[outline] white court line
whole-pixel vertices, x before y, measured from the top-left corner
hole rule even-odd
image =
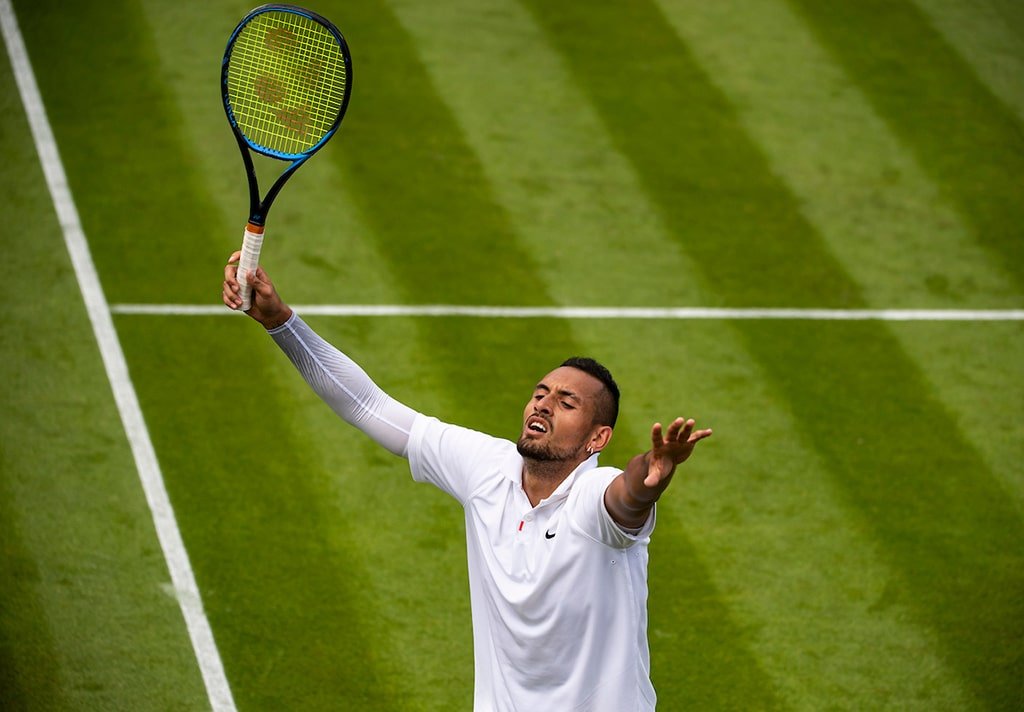
[[[0,0],[0,23],[16,80],[46,180],[87,311],[151,512],[157,533],[198,662],[211,706],[216,712],[236,709],[209,623],[204,612],[200,595],[166,490],[158,462],[128,370],[106,299],[99,280],[69,187],[57,147],[10,0]]]
[[[1024,321],[1024,310],[964,310],[886,309],[882,310],[852,309],[746,308],[659,307],[534,307],[438,305],[339,305],[294,305],[294,310],[303,315],[355,317],[360,316],[443,317],[450,316],[496,318],[628,319],[699,320],[819,320],[860,321],[870,320],[893,321]],[[225,316],[238,313],[220,305],[130,304],[116,304],[111,306],[112,313],[127,315],[203,316]]]

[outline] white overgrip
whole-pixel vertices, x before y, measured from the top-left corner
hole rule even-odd
[[[248,311],[252,305],[251,294],[252,288],[247,279],[248,273],[257,269],[264,236],[264,227],[248,223],[245,230],[237,274],[242,301],[241,310]]]

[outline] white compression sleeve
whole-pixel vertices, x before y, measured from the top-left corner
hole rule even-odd
[[[303,320],[294,313],[286,323],[268,332],[293,363],[310,386],[341,418],[364,432],[376,442],[395,454],[405,457],[410,431],[418,413],[385,394],[357,364],[314,332]]]

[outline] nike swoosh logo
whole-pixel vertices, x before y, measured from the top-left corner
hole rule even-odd
[[[555,533],[551,533],[549,529],[545,534],[545,538],[547,539],[551,539],[555,537],[557,532]]]

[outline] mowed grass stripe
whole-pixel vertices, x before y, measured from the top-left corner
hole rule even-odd
[[[907,1],[871,0],[866,2],[830,4],[790,0],[858,85],[974,229],[975,239],[998,257],[1020,287],[1024,289],[1024,202],[1020,198],[1020,177],[1024,172],[1024,125],[1005,104],[998,100],[912,3]]]
[[[1024,71],[1024,6],[1016,0],[987,0],[983,2],[965,3],[960,0],[913,0],[917,6],[945,38],[970,65],[989,89],[1015,112],[1019,120],[1024,120],[1024,87],[1019,80]]]
[[[791,404],[801,428],[816,446],[853,507],[871,528],[881,552],[903,576],[892,591],[903,591],[922,623],[932,627],[942,642],[942,655],[968,679],[979,698],[1003,703],[1015,693],[1019,661],[1009,644],[1021,620],[1020,602],[1006,591],[1019,590],[1024,572],[1017,552],[1021,538],[1021,523],[977,453],[949,425],[951,421],[887,330],[871,323],[804,331],[800,325],[779,329],[747,322],[740,327],[749,349]],[[722,262],[737,260],[752,274],[756,264],[771,270],[779,258],[777,244],[806,247],[805,257],[814,259],[816,282],[788,263],[800,291],[825,288],[860,298],[848,275],[820,247],[820,237],[800,218],[793,199],[767,169],[763,159],[739,127],[726,99],[712,87],[655,8],[634,4],[629,25],[597,12],[576,12],[569,6],[534,8],[553,43],[559,46],[612,132],[671,222],[681,228],[724,220],[722,231],[751,237],[710,200],[682,202],[672,186],[700,183],[701,176],[742,163],[747,184],[762,188],[734,197],[742,209],[733,217],[757,220],[758,239],[745,241],[742,251],[707,238],[683,243],[732,299],[738,294]],[[658,107],[657,116],[684,116],[688,135],[700,138],[703,155],[720,157],[715,171],[695,160],[694,151],[681,152],[692,160],[670,161],[664,157],[676,143],[623,108],[625,86],[633,97]],[[660,59],[655,63],[634,52],[639,45],[655,48]],[[660,156],[637,136],[663,138]],[[621,63],[596,64],[588,60],[602,53],[621,59]],[[870,456],[862,443],[879,443]],[[902,449],[912,442],[913,457]],[[860,443],[847,436],[858,432]],[[966,580],[955,572],[971,572]]]
[[[872,605],[883,611],[892,606],[904,607],[917,622],[931,627],[945,665],[957,671],[978,707],[1010,708],[1021,694],[1022,658],[1019,641],[1024,633],[1024,603],[1019,594],[1024,586],[1024,536],[1019,509],[956,426],[956,419],[941,406],[917,369],[903,355],[891,334],[860,323],[837,329],[835,324],[821,325],[812,331],[794,323],[780,333],[757,323],[743,325],[770,375],[794,406],[802,430],[816,443],[824,461],[877,543],[879,555],[888,558],[898,576]]]
[[[800,200],[802,212],[830,245],[873,306],[967,304],[1016,307],[1024,302],[1024,293],[995,257],[975,241],[973,231],[873,109],[859,89],[817,42],[802,19],[784,2],[754,3],[741,13],[717,4],[701,7],[668,2],[661,4],[676,31],[683,37],[718,84],[733,97],[744,126],[769,156],[773,168]],[[957,341],[961,348],[940,347],[946,340],[904,338],[915,331],[893,329],[902,346],[928,378],[929,384],[1002,483],[1022,499],[1018,460],[1007,453],[1013,426],[1024,414],[1024,398],[967,398],[962,385],[980,377],[948,376],[951,371],[962,371],[965,355],[979,350],[956,336],[965,330],[934,331]],[[1016,383],[1012,339],[985,340],[984,331],[968,330],[986,348],[986,373],[1002,373],[1007,383]],[[983,434],[971,425],[980,422],[991,423]],[[994,442],[994,430],[1006,434]]]
[[[203,707],[207,698],[142,490],[71,266],[4,48],[0,56],[0,153],[6,158],[0,184],[7,206],[2,236],[7,312],[0,347],[5,382],[0,395],[0,596],[0,703],[6,709],[98,709]]]
[[[725,3],[703,7],[682,3],[661,2],[667,18],[715,82],[732,99],[744,128],[764,151],[773,170],[797,198],[803,213],[860,287],[871,307],[1017,307],[1024,303],[1024,294],[996,257],[977,243],[972,229],[948,203],[947,198],[877,114],[852,78],[846,75],[785,1],[751,3],[742,13]]]
[[[343,7],[336,15],[350,28],[348,40],[360,55],[358,109],[345,118],[346,146],[345,155],[331,154],[348,179],[351,194],[371,228],[380,253],[388,260],[403,292],[411,303],[528,304],[551,304],[551,297],[535,284],[535,259],[518,244],[508,215],[496,201],[476,155],[472,151],[417,55],[415,44],[382,1]]]
[[[795,208],[793,197],[771,172],[763,154],[743,132],[727,97],[715,90],[656,8],[647,3],[634,4],[625,15],[616,5],[584,9],[573,4],[550,9],[526,2],[605,122],[618,150],[627,156],[676,241],[702,271],[722,306],[820,307],[849,308],[865,305],[860,291]]]
[[[34,706],[57,709],[70,707],[64,692],[58,649],[48,627],[47,607],[38,590],[42,578],[37,560],[39,556],[26,542],[20,531],[24,507],[17,499],[5,476],[0,482],[0,573],[0,686],[3,690],[5,707],[12,710],[29,710]],[[5,457],[3,463],[5,473],[18,466],[28,469],[32,467]],[[6,452],[8,435],[5,431],[2,441]]]
[[[528,13],[515,2],[459,0],[439,6],[408,0],[390,2],[406,30],[413,36],[426,68],[480,162],[490,185],[514,222],[518,241],[536,258],[537,274],[559,305],[617,305],[705,304],[709,292],[700,286],[697,271],[674,244],[628,162],[615,149],[600,120]]]
[[[67,705],[61,674],[60,651],[50,631],[39,552],[29,545],[30,533],[38,525],[32,518],[33,510],[26,506],[18,490],[38,466],[38,459],[19,449],[38,451],[40,438],[21,422],[30,400],[17,389],[15,377],[29,368],[33,356],[14,338],[20,329],[5,319],[5,337],[0,346],[9,382],[0,393],[4,416],[0,423],[0,583],[0,687],[4,692],[4,704],[15,710],[31,709],[32,703],[56,708]],[[53,235],[53,250],[59,249],[58,229],[11,70],[5,45],[0,37],[0,127],[0,146],[10,168],[0,173],[0,189],[15,209],[6,215],[8,227],[1,235],[6,258],[4,276],[7,283],[18,275],[24,263],[34,266],[23,254],[28,240],[17,241],[14,235],[33,226],[37,232]],[[66,281],[72,278],[67,264],[58,272]],[[68,299],[76,296],[69,287],[62,291]],[[12,292],[15,301],[21,292]]]
[[[1019,324],[990,324],[907,324],[893,325],[891,329],[928,379],[929,383],[957,424],[959,429],[982,456],[1020,512],[1024,517],[1024,376],[1024,328]]]

